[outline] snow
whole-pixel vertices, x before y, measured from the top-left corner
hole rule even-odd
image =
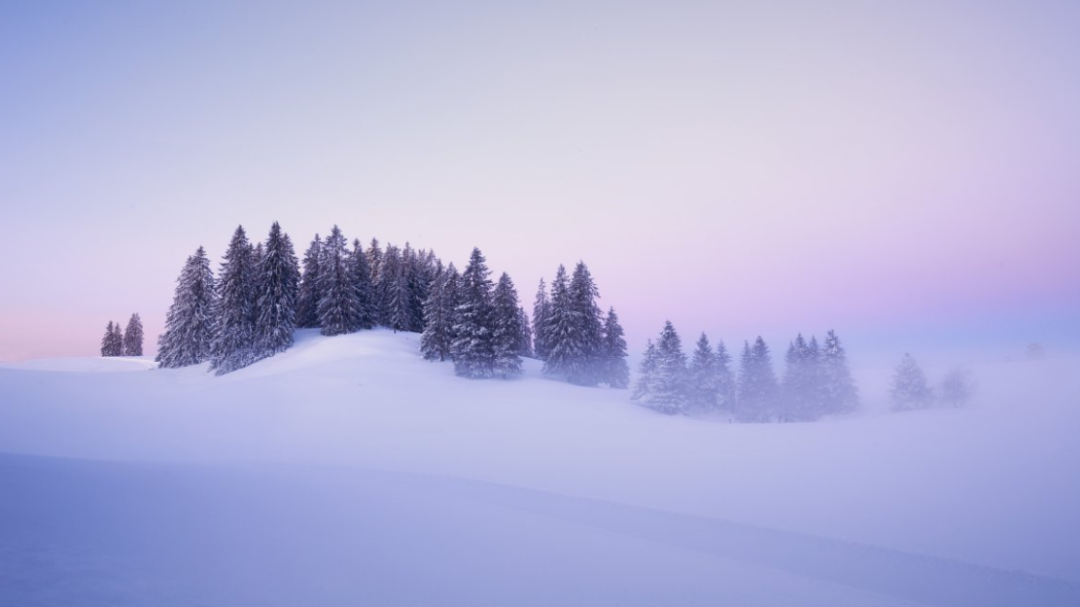
[[[0,605],[237,605],[241,604],[558,605],[1080,605],[1080,428],[1078,360],[1052,360],[973,367],[979,391],[968,408],[887,414],[887,370],[855,371],[865,406],[855,415],[806,424],[735,424],[660,415],[629,403],[627,391],[584,388],[544,379],[536,361],[526,361],[524,378],[510,381],[472,381],[454,377],[452,364],[424,362],[417,351],[418,335],[379,330],[329,338],[304,329],[290,351],[219,378],[202,366],[131,373],[90,372],[153,365],[142,359],[71,359],[4,365],[0,374]]]

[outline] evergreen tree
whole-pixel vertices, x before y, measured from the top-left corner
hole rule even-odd
[[[492,345],[494,353],[494,374],[504,378],[520,375],[523,371],[519,353],[521,346],[522,326],[518,296],[514,285],[508,274],[504,272],[500,277],[492,295]]]
[[[199,247],[194,256],[189,256],[178,279],[173,301],[166,318],[165,332],[160,336],[156,360],[162,368],[176,368],[200,363],[209,360],[213,326],[216,289],[209,262],[203,247]]]
[[[585,264],[579,260],[569,285],[571,313],[576,326],[573,335],[580,358],[573,366],[567,378],[571,383],[587,386],[596,386],[601,380],[603,361],[601,354],[602,348],[602,323],[601,312],[595,300],[600,294]]]
[[[626,361],[627,353],[627,347],[623,330],[613,307],[608,312],[604,323],[601,349],[602,371],[602,382],[607,384],[611,388],[624,389],[629,387],[629,369]]]
[[[817,418],[820,414],[815,404],[816,361],[811,354],[808,344],[800,333],[790,344],[785,357],[786,369],[783,384],[783,399],[776,414],[780,421],[809,421]]]
[[[933,393],[921,368],[910,354],[906,353],[896,369],[890,391],[891,402],[895,411],[902,411],[929,408],[933,403]]]
[[[106,330],[102,338],[100,351],[102,357],[107,357],[118,356],[114,351],[114,335],[115,337],[114,323],[110,320],[107,325]]]
[[[143,327],[139,313],[134,313],[130,318],[124,333],[123,340],[123,350],[125,355],[130,356],[143,356],[143,340],[144,342]]]
[[[110,348],[113,356],[124,356],[125,354],[124,350],[123,350],[124,336],[121,330],[119,322],[113,322],[113,331]]]
[[[372,284],[377,290],[379,282],[381,278],[381,271],[383,255],[379,241],[374,237],[370,243],[369,248],[366,253]],[[377,323],[381,323],[381,308],[378,316]],[[375,300],[379,301],[377,295]]]
[[[300,277],[299,266],[291,242],[276,220],[272,225],[265,247],[257,265],[255,287],[254,355],[257,360],[287,350],[293,343],[293,336],[296,323],[296,311]]]
[[[319,327],[318,305],[322,295],[319,289],[320,282],[320,261],[322,257],[323,241],[317,233],[305,253],[303,261],[303,274],[296,303],[295,320],[296,326],[300,328],[315,328]]]
[[[433,279],[431,261],[433,257],[423,250],[414,252],[407,242],[404,253],[404,281],[407,294],[405,330],[416,333],[422,333],[424,324],[423,313],[423,305],[428,295]]]
[[[453,296],[449,289],[456,287],[456,272],[452,264],[449,268],[438,275],[430,290],[428,297],[424,304],[425,322],[425,327],[421,337],[420,346],[424,359],[443,361],[450,356],[454,318],[455,314]],[[453,287],[447,285],[453,276],[454,283]]]
[[[731,358],[722,340],[717,345],[714,356],[716,369],[717,385],[716,390],[717,402],[716,406],[718,410],[733,412],[737,409],[736,390],[736,382],[730,366]]]
[[[827,335],[824,344],[819,356],[820,363],[819,370],[820,375],[819,384],[821,406],[824,413],[833,414],[851,412],[858,408],[858,392],[851,375],[846,358],[846,353],[834,331],[830,330]]]
[[[344,334],[358,330],[358,320],[360,316],[359,304],[350,266],[345,237],[336,224],[324,244],[319,264],[320,269],[318,289],[321,294],[317,309],[321,334],[329,336]]]
[[[533,346],[536,358],[542,361],[546,361],[549,353],[547,334],[548,318],[550,305],[546,292],[546,287],[543,278],[541,278],[534,303],[533,312]]]
[[[485,259],[478,248],[474,248],[470,257],[470,262],[461,276],[459,291],[460,298],[456,311],[455,337],[452,346],[452,355],[457,375],[475,379],[492,377],[495,372],[495,355],[492,326],[492,285]]]
[[[219,271],[218,294],[214,315],[214,329],[210,352],[210,368],[220,375],[247,366],[256,360],[253,346],[255,297],[253,281],[255,274],[252,262],[253,250],[242,227],[238,226],[232,238]]]
[[[698,340],[689,365],[689,391],[691,410],[708,414],[718,409],[720,397],[719,393],[720,381],[716,356],[704,331]]]
[[[357,316],[352,324],[358,329],[372,329],[377,324],[378,308],[375,299],[375,293],[370,270],[368,258],[362,248],[360,242],[357,238],[353,243],[353,249],[350,255],[349,262],[350,275],[349,279],[355,291],[355,297],[357,304],[356,312]]]
[[[560,265],[552,285],[551,299],[546,315],[545,322],[538,334],[542,333],[548,355],[544,361],[543,374],[565,377],[579,377],[584,373],[585,353],[578,338],[578,330],[579,324],[575,316],[569,288],[569,283],[564,266]]]
[[[534,358],[535,354],[533,348],[533,341],[529,318],[523,306],[519,306],[519,321],[521,328],[517,351],[520,357]]]
[[[688,411],[687,378],[687,362],[681,346],[681,341],[671,322],[667,321],[656,346],[656,365],[650,392],[644,404],[660,412],[671,415],[684,414]]]
[[[639,368],[638,378],[633,390],[631,397],[632,400],[637,401],[644,405],[648,405],[656,384],[659,361],[658,351],[652,340],[649,340]]]
[[[745,421],[769,421],[774,413],[778,388],[776,377],[773,369],[770,351],[763,339],[759,336],[752,347],[746,342],[741,360],[742,367],[739,379],[738,392],[738,416]]]

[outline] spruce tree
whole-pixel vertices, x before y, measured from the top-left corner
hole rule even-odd
[[[578,324],[574,314],[567,275],[564,266],[560,265],[551,288],[551,297],[544,324],[538,333],[542,333],[548,355],[544,361],[543,374],[567,378],[579,376],[583,373],[584,352],[578,339]]]
[[[124,333],[123,340],[123,351],[126,356],[143,356],[143,340],[144,342],[143,327],[139,313],[134,313],[130,318]]]
[[[536,358],[542,361],[546,361],[548,356],[549,351],[547,334],[549,310],[550,304],[547,296],[545,283],[542,277],[539,282],[539,287],[534,302],[532,323],[533,321],[533,347]]]
[[[276,220],[271,227],[265,247],[257,265],[256,271],[258,278],[255,283],[254,355],[256,359],[265,358],[286,350],[293,344],[293,336],[296,325],[296,310],[299,291],[299,266],[291,243]]]
[[[719,378],[716,356],[704,331],[699,338],[689,364],[689,392],[691,408],[694,412],[710,413],[718,409],[719,399]]]
[[[846,358],[846,353],[834,331],[830,330],[827,335],[819,356],[820,363],[819,368],[820,377],[819,384],[820,399],[823,412],[831,414],[839,414],[851,412],[858,408],[858,392],[851,375]]]
[[[176,368],[200,363],[209,360],[214,318],[213,314],[216,298],[215,282],[204,249],[200,246],[193,256],[189,256],[177,281],[173,302],[167,314],[165,331],[159,338],[158,354],[155,359],[161,368]]]
[[[580,359],[573,366],[567,378],[571,383],[587,386],[594,386],[601,381],[602,369],[602,322],[601,311],[596,302],[599,292],[586,265],[579,261],[575,268],[569,287],[571,313],[575,323],[573,337],[577,344]]]
[[[102,338],[100,351],[102,357],[108,357],[117,356],[114,352],[114,325],[112,321],[109,321],[104,334]]]
[[[421,333],[424,327],[423,312],[423,305],[428,295],[434,275],[432,263],[433,257],[423,250],[414,252],[407,242],[404,254],[404,280],[407,296],[405,330],[416,333]]]
[[[454,310],[452,296],[447,287],[453,270],[453,264],[449,268],[438,275],[424,304],[425,322],[425,327],[421,336],[420,347],[424,360],[433,360],[444,361],[450,354],[451,338],[454,319]]]
[[[629,387],[629,369],[626,361],[627,355],[627,346],[624,336],[624,332],[613,307],[608,312],[604,322],[601,354],[602,382],[607,384],[610,388],[624,389]]]
[[[786,367],[783,385],[783,398],[778,404],[777,416],[780,421],[811,421],[819,415],[814,406],[814,386],[816,361],[812,359],[807,342],[800,333],[789,345],[785,358]]]
[[[657,349],[652,340],[648,340],[646,349],[639,367],[638,377],[634,387],[631,399],[647,406],[651,400],[651,396],[654,392],[655,386],[657,379],[657,372],[659,364],[659,357]]]
[[[495,372],[495,355],[492,326],[492,285],[485,259],[478,248],[474,248],[470,257],[470,262],[461,276],[459,291],[460,298],[456,311],[455,337],[452,346],[452,356],[456,375],[475,379],[492,377]]]
[[[210,355],[210,369],[221,375],[249,365],[255,360],[254,343],[254,325],[255,295],[253,282],[255,274],[252,262],[253,250],[242,227],[238,226],[230,242],[219,271],[218,294],[214,315],[214,329]]]
[[[381,273],[383,254],[378,240],[373,238],[366,253],[372,284],[376,291],[381,277]],[[380,315],[377,319],[376,324],[381,323],[381,310],[377,313]],[[378,303],[378,298],[376,295],[376,300]]]
[[[522,326],[518,296],[514,285],[508,274],[504,272],[495,287],[492,298],[492,345],[494,353],[494,374],[504,378],[520,375],[523,371],[521,358],[519,354],[521,347]]]
[[[359,304],[349,265],[349,256],[346,246],[346,240],[340,229],[335,225],[323,246],[319,263],[320,267],[318,290],[321,294],[317,309],[321,334],[329,336],[344,334],[358,330]]]
[[[305,253],[303,261],[303,272],[296,304],[295,321],[297,328],[315,328],[319,327],[318,303],[321,298],[320,286],[320,261],[322,257],[323,241],[317,233]]]
[[[769,421],[774,415],[778,389],[778,385],[772,363],[770,351],[763,339],[759,336],[752,347],[746,342],[741,360],[742,366],[739,379],[738,394],[738,415],[744,421],[756,422]]]
[[[716,368],[717,386],[716,394],[717,398],[717,410],[735,413],[737,406],[737,397],[735,377],[731,369],[731,358],[722,339],[715,348],[714,359]]]
[[[362,248],[360,241],[356,239],[353,243],[353,249],[350,254],[349,263],[350,274],[349,279],[355,291],[355,296],[357,304],[356,317],[352,324],[358,329],[372,329],[377,324],[378,310],[375,299],[375,293],[368,258]]]
[[[687,362],[681,346],[681,341],[671,322],[667,321],[657,343],[656,350],[657,362],[652,391],[646,404],[651,408],[668,415],[685,414],[688,410],[687,379]]]
[[[910,354],[906,353],[895,371],[890,393],[893,410],[898,411],[916,410],[930,407],[933,403],[933,393],[921,368]]]
[[[518,342],[518,347],[517,351],[519,356],[527,358],[534,358],[535,354],[533,348],[533,341],[529,318],[523,306],[519,306],[519,321],[521,329]]]

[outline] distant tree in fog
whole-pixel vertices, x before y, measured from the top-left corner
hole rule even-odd
[[[671,322],[667,321],[655,346],[650,342],[642,366],[642,372],[638,386],[632,398],[645,406],[669,415],[689,413],[689,400],[687,376],[687,361],[681,345],[681,341]]]
[[[770,350],[761,336],[757,336],[753,346],[746,342],[740,361],[741,367],[738,382],[737,416],[741,421],[756,422],[770,421],[774,415],[778,397],[779,387],[773,367]]]
[[[1028,360],[1043,360],[1045,357],[1045,350],[1042,344],[1033,342],[1027,345],[1026,350],[1026,356]]]
[[[601,351],[601,366],[600,381],[607,384],[611,388],[624,389],[629,387],[629,369],[626,361],[627,355],[627,345],[624,337],[624,333],[615,310],[611,306],[604,321]]]
[[[890,395],[893,411],[903,411],[929,408],[933,403],[933,393],[927,382],[925,374],[911,355],[906,352],[901,362],[896,368],[890,390]]]
[[[955,407],[960,407],[967,403],[975,391],[975,384],[971,372],[964,368],[958,367],[946,373],[939,385],[938,395],[943,404]]]
[[[828,414],[836,414],[849,413],[858,408],[858,392],[851,375],[845,352],[835,331],[831,330],[827,333],[823,348],[820,353],[819,362],[822,412]],[[816,340],[812,340],[811,348],[816,344]]]
[[[141,319],[138,313],[134,313],[130,318],[123,336],[123,351],[126,356],[143,356],[143,343],[144,339]]]

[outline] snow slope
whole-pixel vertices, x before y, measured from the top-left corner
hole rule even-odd
[[[430,364],[416,356],[416,336],[377,331],[327,339],[304,330],[295,349],[219,379],[198,368],[126,374],[0,370],[0,601],[0,605],[444,604],[797,605],[1080,605],[1080,450],[1075,439],[1080,429],[1080,375],[1076,361],[1003,364],[976,369],[981,396],[969,409],[882,414],[883,374],[862,382],[866,413],[812,424],[742,425],[661,416],[628,404],[625,391],[580,388],[543,379],[533,363],[522,380],[477,382],[454,378],[449,364]]]

